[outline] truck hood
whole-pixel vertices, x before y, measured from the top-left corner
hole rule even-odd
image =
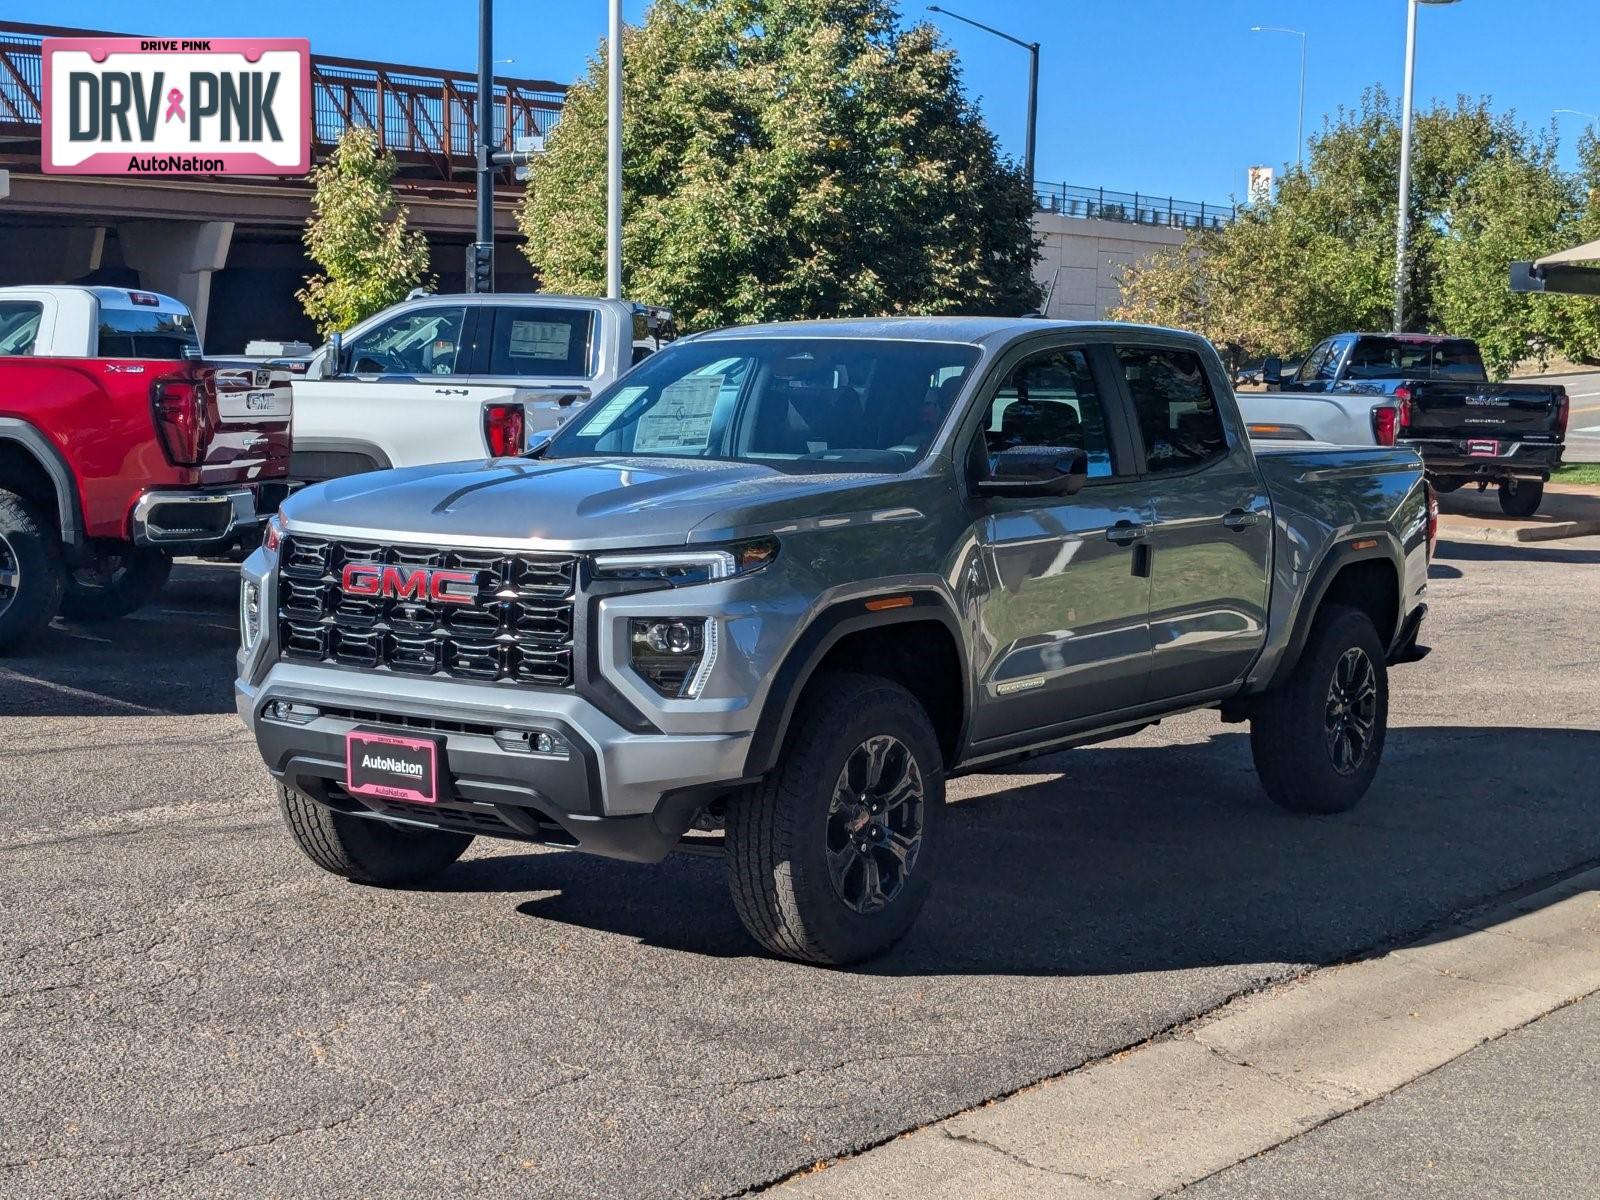
[[[397,542],[417,541],[429,545],[597,549],[683,545],[765,533],[775,525],[889,512],[903,518],[913,487],[907,476],[857,473],[789,473],[759,464],[706,460],[612,457],[549,461],[501,459],[390,470],[337,479],[300,491],[281,509],[290,529]]]

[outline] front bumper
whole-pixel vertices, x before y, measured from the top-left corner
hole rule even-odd
[[[354,671],[280,663],[256,686],[236,681],[236,707],[254,734],[269,771],[282,783],[335,810],[386,821],[570,846],[598,854],[638,861],[657,861],[673,850],[710,797],[741,783],[750,734],[640,734],[628,730],[576,694],[473,685],[441,680],[407,679],[404,697],[394,694],[393,681]],[[442,775],[448,778],[450,798],[434,806],[347,795],[344,735],[357,727],[442,738]],[[565,754],[538,754],[528,747],[541,731],[557,738]],[[294,720],[274,718],[274,702],[301,706]]]
[[[265,485],[221,490],[158,490],[144,493],[134,505],[130,525],[132,540],[136,545],[169,548],[205,547],[228,543],[243,534],[254,532],[276,508],[287,492],[286,485]]]

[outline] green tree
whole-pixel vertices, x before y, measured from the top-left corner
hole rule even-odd
[[[1028,185],[1013,165],[1000,161],[994,137],[964,94],[957,60],[926,23],[901,31],[894,0],[657,0],[643,25],[624,32],[625,284],[630,295],[671,305],[686,328],[771,319],[964,311],[1021,314],[1041,301],[1031,270],[1038,255]],[[602,54],[568,94],[562,116],[533,170],[519,216],[527,253],[548,289],[594,295],[603,290],[605,235],[605,61]]]
[[[397,301],[428,278],[429,252],[423,232],[408,229],[404,208],[398,202],[391,182],[398,166],[393,155],[380,149],[375,135],[369,129],[354,127],[346,131],[328,161],[314,170],[313,217],[308,220],[303,240],[311,257],[323,271],[308,278],[296,297],[323,335],[343,329]]]
[[[1251,352],[1291,352],[1341,330],[1384,329],[1391,327],[1399,146],[1399,113],[1381,89],[1373,88],[1355,111],[1340,110],[1311,140],[1306,168],[1287,172],[1272,200],[1245,211],[1230,228],[1193,235],[1185,246],[1125,270],[1123,317],[1178,321],[1218,341],[1238,343]],[[1479,338],[1494,368],[1503,371],[1519,359],[1570,346],[1582,333],[1569,298],[1512,296],[1508,287],[1509,262],[1555,250],[1581,223],[1580,189],[1556,168],[1554,140],[1531,133],[1511,113],[1496,114],[1487,99],[1462,98],[1418,112],[1414,125],[1407,308],[1408,328],[1453,332]],[[1592,154],[1591,178],[1600,183],[1600,153]]]

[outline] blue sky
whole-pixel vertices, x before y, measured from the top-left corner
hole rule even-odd
[[[1041,44],[1038,178],[1215,202],[1243,192],[1246,169],[1253,163],[1280,164],[1294,158],[1299,39],[1248,32],[1252,24],[1288,25],[1309,33],[1307,129],[1375,81],[1400,94],[1406,0],[941,0],[944,6]],[[1419,14],[1418,99],[1484,93],[1538,127],[1560,107],[1600,112],[1600,3],[1595,0],[1465,0]],[[53,0],[50,23],[142,34],[192,36],[308,36],[316,52],[441,67],[474,67],[477,5],[471,0],[213,0],[205,7],[110,0]],[[606,0],[498,0],[495,55],[517,60],[501,73],[566,81],[578,75],[605,28]],[[901,4],[907,20],[934,19],[963,58],[967,83],[1008,152],[1020,158],[1024,144],[1027,52],[926,10],[924,0]],[[1583,118],[1561,117],[1564,160],[1570,164]],[[17,20],[40,20],[44,14],[9,0],[0,9]],[[626,20],[641,20],[648,0],[625,0]]]

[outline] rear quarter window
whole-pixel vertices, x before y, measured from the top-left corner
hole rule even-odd
[[[134,309],[101,308],[97,355],[101,357],[159,360],[180,360],[188,347],[199,348],[199,340],[190,314]]]

